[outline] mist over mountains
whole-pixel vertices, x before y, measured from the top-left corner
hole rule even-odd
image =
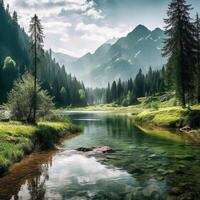
[[[138,25],[135,29],[126,36],[118,39],[113,39],[105,43],[98,48],[93,54],[89,53],[80,58],[75,58],[68,56],[64,54],[60,54],[54,53],[54,56],[59,63],[65,65],[68,72],[72,73],[74,75],[84,82],[85,85],[89,87],[103,87],[107,86],[108,82],[114,81],[119,79],[126,80],[130,78],[134,78],[141,67],[144,73],[148,70],[150,66],[154,69],[159,69],[165,64],[166,60],[162,57],[161,52],[163,45],[164,33],[159,27],[152,31],[142,25]]]

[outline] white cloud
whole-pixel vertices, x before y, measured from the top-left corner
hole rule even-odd
[[[44,26],[44,30],[46,34],[56,34],[61,33],[65,35],[66,35],[67,29],[72,26],[72,24],[67,22],[59,21],[49,21],[45,23]]]
[[[89,17],[91,17],[95,19],[102,19],[105,17],[103,16],[102,15],[102,11],[98,10],[100,11],[98,11],[93,8],[91,8],[89,9],[83,14]]]
[[[104,42],[114,37],[120,37],[124,32],[124,27],[113,28],[108,25],[97,25],[100,24],[104,24],[105,16],[103,12],[99,9],[97,7],[94,0],[41,0],[5,0],[5,3],[9,3],[11,11],[16,10],[18,13],[19,22],[20,26],[24,27],[27,33],[29,29],[29,23],[32,16],[36,13],[39,17],[41,19],[44,30],[45,39],[44,40],[44,46],[46,49],[51,48],[56,51],[60,51],[64,53],[68,53],[74,56],[80,56],[88,52],[94,52],[98,46],[99,46]]]
[[[60,39],[61,42],[68,42],[70,38],[68,34],[66,34],[62,35],[62,37]]]
[[[98,26],[95,24],[85,24],[81,22],[82,23],[77,24],[75,30],[80,31],[82,34],[83,32],[82,38],[85,39],[92,40],[96,41],[95,40],[103,42],[107,41],[107,40],[115,37],[118,38],[127,33],[127,31],[124,32],[123,30],[117,27],[113,28],[114,27],[102,26]]]

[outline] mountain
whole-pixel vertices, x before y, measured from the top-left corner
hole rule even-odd
[[[73,74],[75,74],[83,80],[84,80],[84,76],[85,76],[88,74],[101,64],[103,64],[102,60],[109,60],[109,55],[108,57],[107,53],[110,49],[111,48],[111,44],[108,44],[106,43],[102,45],[93,53],[95,54],[88,53],[74,62],[69,66],[68,65],[68,70]]]
[[[111,39],[106,42],[105,43],[113,45],[115,43],[116,43],[119,38],[115,38],[115,37]]]
[[[60,65],[65,65],[66,67],[70,65],[71,63],[75,62],[78,58],[72,56],[59,52],[53,52],[52,50],[52,57],[56,59],[56,61],[58,61]]]
[[[71,63],[68,69],[71,73],[75,75],[84,82],[87,86],[94,87],[99,86],[103,87],[107,85],[107,83],[120,78],[123,80],[125,80],[131,77],[134,78],[136,74],[141,68],[145,74],[150,66],[154,69],[160,69],[166,61],[161,54],[161,50],[163,46],[164,32],[159,27],[152,31],[142,25],[138,25],[135,29],[126,36],[119,39],[115,42],[107,42],[99,47],[93,54],[89,53],[78,59],[75,62]]]

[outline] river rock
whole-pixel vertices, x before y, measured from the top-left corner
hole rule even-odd
[[[145,198],[150,199],[156,199],[154,200],[159,199],[160,199],[160,191],[161,193],[159,186],[152,184],[153,185],[149,185],[145,188],[144,188],[142,192]]]
[[[179,129],[181,130],[179,131],[184,132],[190,132],[192,130],[190,126],[185,126]]]
[[[140,190],[137,188],[135,187],[133,188],[126,194],[125,199],[126,200],[141,199],[142,198],[142,194]]]
[[[108,146],[101,146],[103,147],[98,147],[93,149],[94,152],[99,153],[109,153],[113,152],[112,148],[111,148]]]
[[[182,194],[181,188],[177,187],[173,187],[170,192],[171,195],[178,195]]]
[[[109,153],[113,152],[112,148],[111,148],[108,146],[103,146],[101,147],[88,147],[90,148],[84,147],[80,147],[75,150],[82,152],[86,152],[101,153]]]
[[[80,147],[76,149],[77,151],[86,152],[93,151],[95,147],[88,147],[90,148],[84,147]]]

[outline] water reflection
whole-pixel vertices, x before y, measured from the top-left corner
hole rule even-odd
[[[69,149],[73,149],[80,146],[89,147],[94,146],[107,145],[114,149],[114,153],[108,154],[101,154],[93,156],[71,150],[64,150],[49,152],[36,153],[30,156],[26,159],[13,167],[8,175],[0,179],[0,199],[4,200],[11,199],[39,200],[46,199],[82,199],[134,199],[139,200],[170,199],[200,199],[199,189],[200,187],[200,148],[196,146],[185,145],[184,138],[178,135],[178,142],[163,139],[146,134],[138,128],[133,126],[130,118],[123,116],[112,115],[105,113],[70,113],[70,117],[77,123],[84,127],[83,133],[72,139],[63,142],[63,146]]]
[[[35,153],[28,157],[18,164],[14,165],[11,169],[11,173],[9,173],[5,176],[2,178],[0,178],[0,200],[15,199],[13,200],[20,199],[44,199],[45,191],[45,181],[49,179],[48,170],[52,165],[52,158],[55,153],[54,151],[50,151],[52,152],[47,152]]]

